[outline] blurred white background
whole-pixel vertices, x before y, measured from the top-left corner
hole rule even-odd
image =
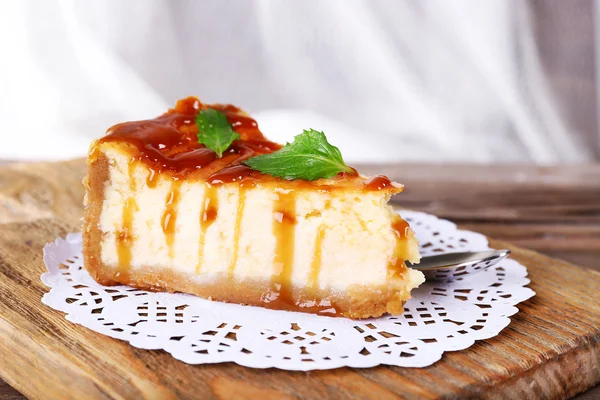
[[[234,103],[254,115],[266,136],[282,143],[307,128],[323,129],[332,143],[338,145],[348,162],[432,161],[437,162],[533,162],[539,164],[585,162],[600,158],[600,141],[596,116],[594,41],[595,0],[570,1],[436,0],[395,1],[323,0],[302,1],[240,0],[172,0],[22,1],[0,0],[0,118],[2,122],[0,159],[65,159],[84,155],[91,140],[102,135],[113,124],[128,120],[153,118],[175,104],[176,99],[195,94],[206,102]]]

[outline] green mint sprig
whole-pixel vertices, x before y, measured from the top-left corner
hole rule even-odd
[[[240,138],[239,134],[235,132],[224,114],[218,110],[212,109],[203,109],[196,116],[196,124],[198,128],[197,138],[199,143],[216,152],[219,158],[222,157],[223,152],[226,151],[233,141]]]
[[[346,165],[338,148],[328,142],[323,132],[312,130],[304,130],[302,134],[297,135],[292,143],[288,143],[281,149],[272,153],[257,156],[249,159],[244,162],[249,167],[262,173],[289,180],[302,179],[310,181],[323,178],[330,178],[341,172],[353,172],[351,168]]]

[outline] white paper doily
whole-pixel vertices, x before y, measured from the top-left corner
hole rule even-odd
[[[186,294],[153,293],[124,286],[105,287],[96,283],[82,267],[81,233],[73,233],[44,247],[44,261],[48,270],[40,279],[52,289],[41,300],[50,307],[65,312],[68,320],[108,336],[130,342],[135,347],[154,350],[163,349],[179,360],[192,364],[231,362],[254,368],[274,367],[289,370],[331,369],[344,366],[369,367],[384,364],[406,367],[426,367],[439,360],[444,352],[464,349],[472,345],[474,341],[494,337],[510,323],[509,317],[518,311],[515,305],[533,296],[535,292],[525,287],[529,282],[526,268],[514,260],[508,259],[485,271],[446,283],[427,282],[412,292],[413,297],[405,306],[405,314],[360,321],[265,309],[210,301]],[[445,252],[489,249],[487,240],[483,235],[457,229],[453,223],[425,213],[402,210],[401,215],[410,223],[420,241],[422,256]]]

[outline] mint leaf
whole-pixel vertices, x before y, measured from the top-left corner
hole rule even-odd
[[[353,172],[351,168],[346,165],[338,148],[328,143],[324,133],[312,129],[304,130],[302,134],[295,136],[294,141],[286,144],[283,148],[275,152],[254,157],[243,162],[249,167],[262,173],[289,180],[302,179],[311,181],[322,178],[329,178],[341,172]]]
[[[218,110],[212,109],[203,109],[196,116],[196,124],[198,128],[197,138],[199,143],[216,152],[219,158],[222,157],[223,152],[230,146],[233,141],[241,138],[234,130],[224,114]]]

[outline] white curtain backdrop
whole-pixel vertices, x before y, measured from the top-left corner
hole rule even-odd
[[[339,146],[348,162],[369,161],[533,162],[542,163],[590,161],[591,154],[563,119],[540,64],[527,3],[498,0],[411,1],[323,0],[299,1],[256,0],[252,1],[120,0],[77,1],[73,0],[20,1],[0,0],[0,159],[61,159],[85,155],[89,142],[117,122],[156,117],[182,97],[195,94],[205,101],[233,103],[252,113],[267,136],[278,141],[288,141],[305,128],[324,130],[331,142]]]

